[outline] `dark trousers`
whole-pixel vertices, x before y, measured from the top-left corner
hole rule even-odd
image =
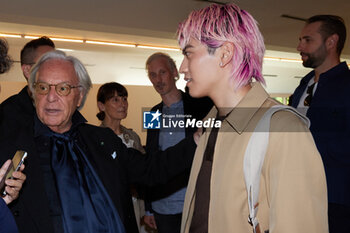
[[[329,233],[349,233],[350,231],[349,220],[350,222],[350,206],[340,205],[342,204],[329,203],[328,208],[329,231]]]
[[[157,229],[158,233],[180,233],[181,227],[181,223],[182,213],[178,214],[171,215],[167,215],[161,214],[154,212],[155,222],[156,220]]]

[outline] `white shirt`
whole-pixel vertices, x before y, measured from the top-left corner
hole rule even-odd
[[[314,83],[316,82],[314,80],[315,77],[311,78],[301,97],[297,107],[298,112],[299,112],[305,116],[309,108],[309,106],[305,106],[304,103],[304,102],[306,98],[309,94],[307,92],[308,88],[315,83],[313,90],[312,96],[314,96],[315,93],[317,88],[318,82]]]

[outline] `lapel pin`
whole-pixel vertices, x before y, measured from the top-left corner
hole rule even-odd
[[[111,156],[112,156],[112,157],[114,160],[117,156],[116,151],[114,151]]]

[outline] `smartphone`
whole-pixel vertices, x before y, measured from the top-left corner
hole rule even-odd
[[[13,179],[12,174],[14,171],[18,171],[23,163],[25,159],[27,156],[27,152],[19,150],[15,153],[15,154],[12,159],[12,162],[9,167],[0,183],[0,191],[1,195],[5,196],[7,194],[5,190],[5,180],[8,179]]]

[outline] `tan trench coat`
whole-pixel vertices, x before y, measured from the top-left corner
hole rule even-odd
[[[258,218],[262,232],[269,229],[269,233],[328,233],[327,202],[327,194],[325,174],[322,161],[314,143],[312,136],[306,126],[294,114],[287,112],[278,112],[272,117],[269,144],[262,171],[260,186]],[[208,231],[212,233],[252,233],[252,228],[248,221],[248,209],[246,188],[244,180],[243,167],[243,159],[245,150],[252,131],[263,114],[269,107],[279,103],[271,99],[259,83],[255,83],[251,89],[238,105],[224,121],[218,135],[215,148],[211,180]],[[210,131],[208,129],[202,136],[196,151],[186,195],[182,220],[181,233],[189,232],[195,201],[195,191],[196,181],[202,162],[203,155]],[[216,117],[216,110],[214,107],[207,117]]]

